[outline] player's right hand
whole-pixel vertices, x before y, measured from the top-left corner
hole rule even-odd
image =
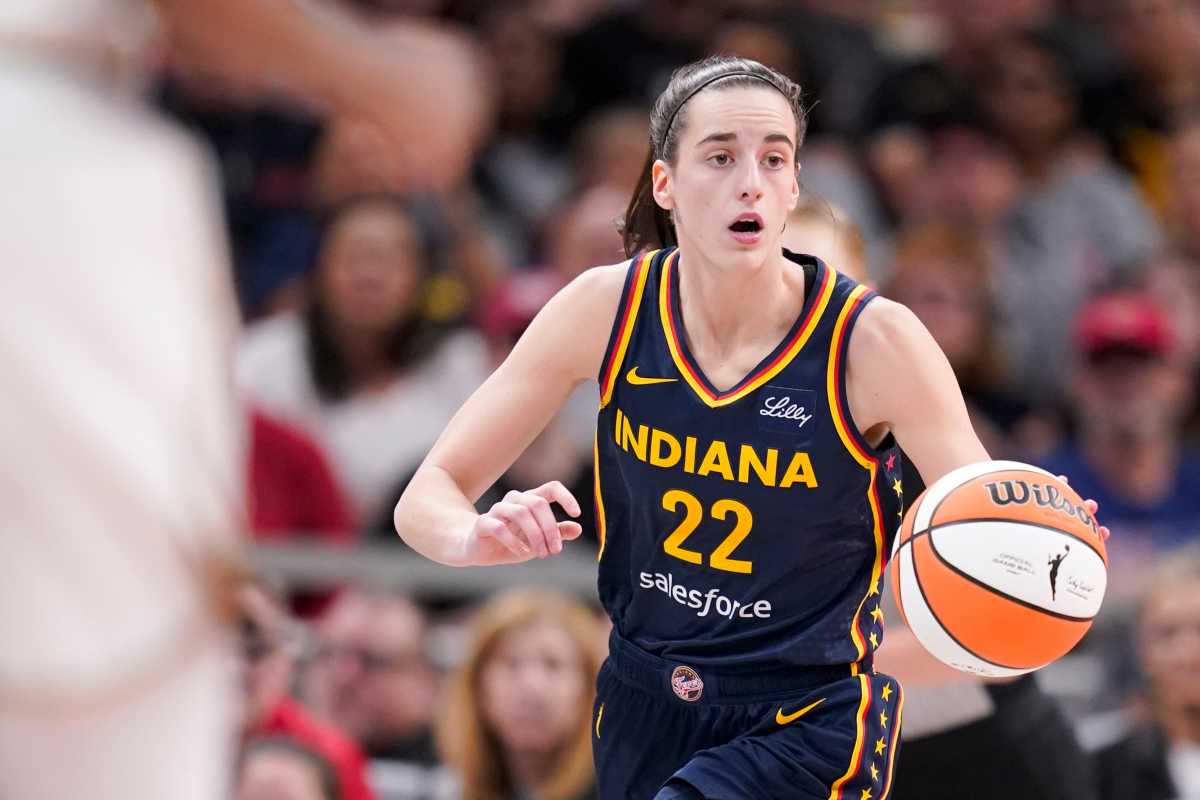
[[[508,563],[546,557],[562,552],[563,542],[578,538],[582,532],[581,524],[571,521],[557,522],[550,503],[557,503],[570,517],[578,517],[581,512],[578,502],[566,487],[559,481],[551,481],[534,489],[521,492],[511,491],[485,513],[479,515],[471,532],[468,550],[474,563]]]

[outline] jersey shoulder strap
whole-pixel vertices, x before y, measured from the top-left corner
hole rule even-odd
[[[635,326],[653,260],[660,251],[654,250],[630,259],[624,286],[598,378],[601,398],[600,405],[601,410],[609,403]]]

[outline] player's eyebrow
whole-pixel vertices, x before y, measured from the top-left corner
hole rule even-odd
[[[735,132],[715,132],[705,137],[698,142],[696,148],[711,142],[725,142],[734,141],[738,138]],[[776,132],[767,134],[762,141],[769,143],[779,142],[786,143],[790,148],[795,149],[791,137],[785,134]]]

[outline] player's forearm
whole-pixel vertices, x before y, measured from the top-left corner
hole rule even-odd
[[[410,547],[430,559],[451,566],[469,566],[468,551],[469,540],[478,515],[466,496],[448,472],[438,466],[424,465],[418,470],[394,510],[394,521],[397,532]]]

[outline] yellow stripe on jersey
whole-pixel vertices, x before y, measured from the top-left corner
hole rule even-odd
[[[866,734],[866,716],[871,700],[871,689],[868,675],[859,675],[861,697],[859,706],[856,713],[855,742],[847,770],[831,787],[831,793],[828,800],[843,800],[843,785],[853,777],[860,769],[863,757],[864,741]]]
[[[594,476],[594,496],[596,515],[596,523],[599,545],[597,558],[598,562],[602,557],[606,542],[606,517],[601,490],[598,442],[598,430],[595,435],[593,452],[594,458],[593,470]]]
[[[636,268],[630,293],[621,314],[616,341],[604,370],[600,385],[601,395],[600,408],[603,409],[610,402],[629,343],[642,299],[651,261],[659,251],[652,251],[642,256]]]
[[[782,371],[800,352],[819,322],[833,292],[837,273],[831,268],[825,268],[822,283],[816,289],[817,297],[797,332],[780,355],[734,391],[727,393],[715,394],[704,385],[696,371],[682,354],[679,331],[680,321],[675,320],[670,300],[671,270],[677,267],[679,253],[676,249],[664,262],[660,279],[659,296],[659,311],[668,348],[679,371],[698,397],[712,409],[730,404],[746,396],[767,383]]]
[[[862,286],[857,286],[850,294],[843,305],[835,324],[828,361],[827,376],[828,403],[838,436],[853,459],[869,473],[869,480],[867,489],[868,501],[872,514],[872,523],[875,552],[871,575],[870,584],[851,621],[850,633],[860,660],[866,655],[866,648],[859,625],[862,608],[870,597],[880,592],[879,582],[882,572],[884,535],[880,500],[876,484],[878,460],[865,450],[850,431],[854,423],[849,417],[848,409],[844,408],[839,390],[839,379],[843,369],[841,362],[843,345],[849,316],[862,301],[868,290]]]

